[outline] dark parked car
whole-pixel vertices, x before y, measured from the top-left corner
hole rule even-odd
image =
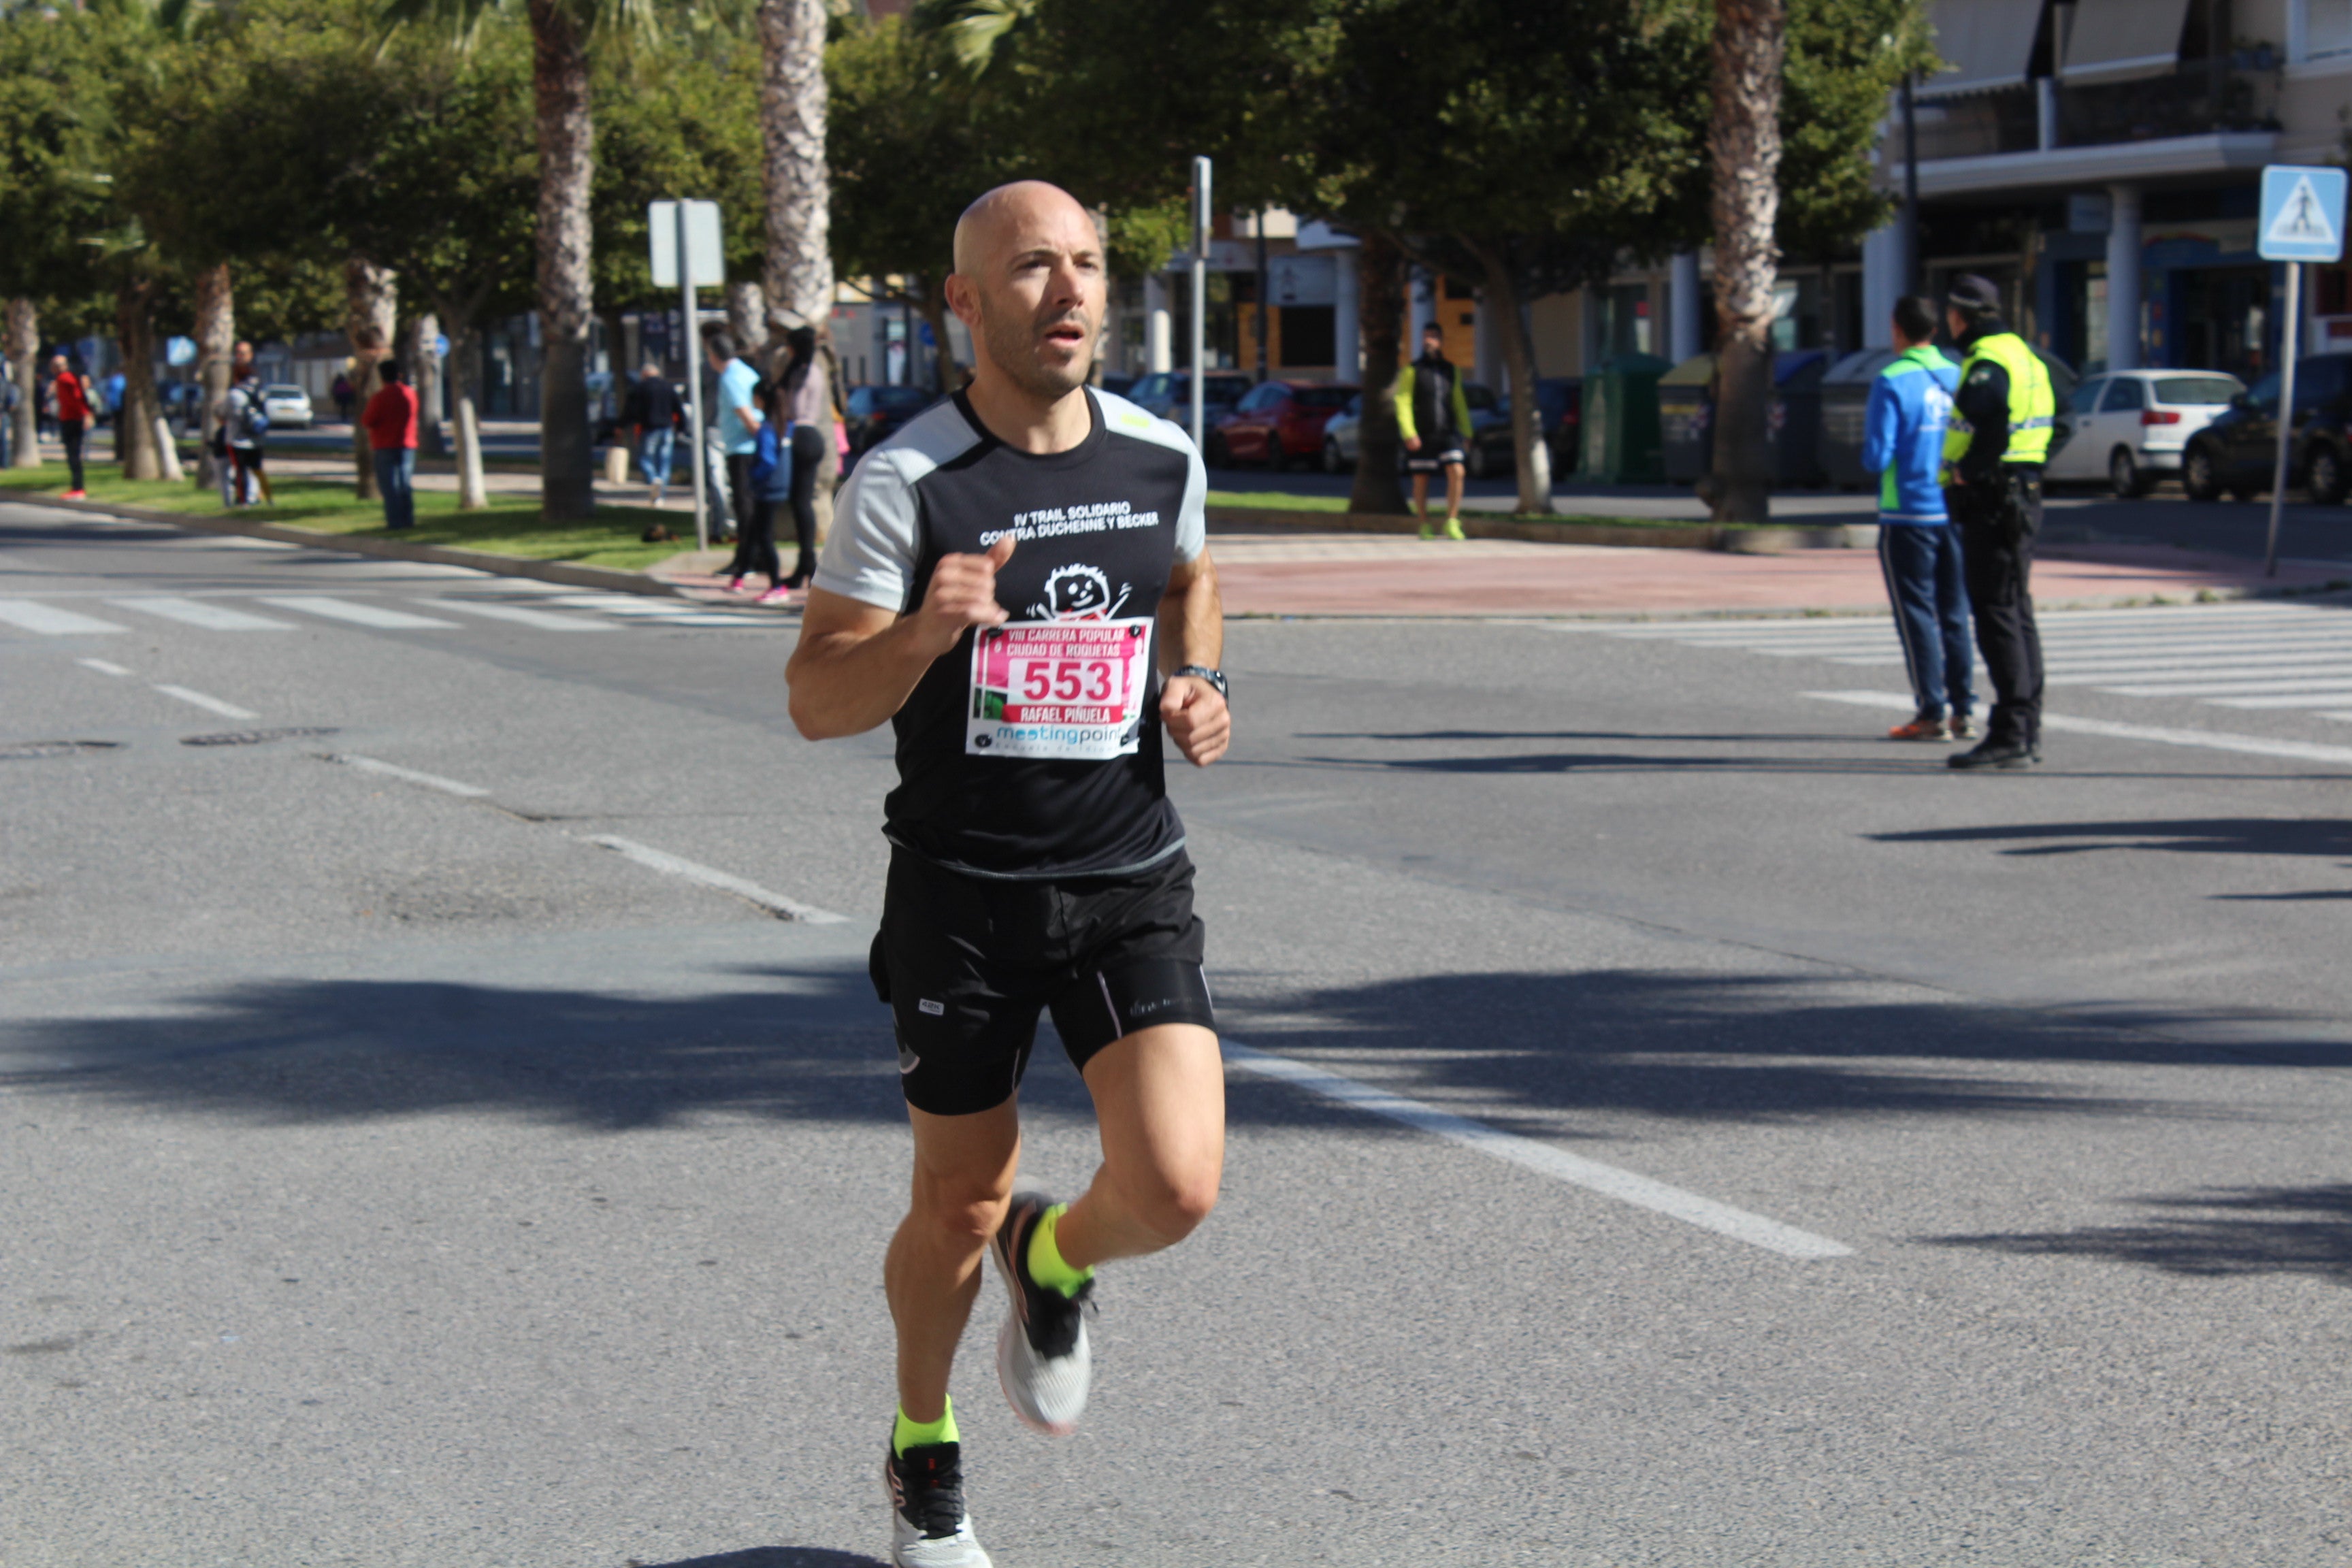
[[[1105,374],[1099,379],[1098,384],[1101,390],[1118,395],[1125,395],[1139,377],[1121,374]]]
[[[862,453],[881,442],[937,400],[937,394],[927,388],[910,385],[868,385],[849,388],[845,422],[853,453]]]
[[[1187,372],[1153,373],[1140,377],[1124,395],[1131,402],[1150,413],[1190,428],[1191,378]],[[1246,374],[1213,372],[1203,377],[1204,434],[1247,395],[1254,384]]]
[[[2275,463],[2280,377],[2274,371],[2238,395],[2228,408],[2192,437],[2181,460],[2181,481],[2189,499],[2198,501],[2216,500],[2224,490],[2244,500],[2270,489]],[[2305,357],[2297,363],[2288,483],[2305,486],[2313,501],[2333,505],[2345,500],[2352,486],[2352,353]]]
[[[1536,384],[1541,437],[1549,447],[1551,471],[1556,476],[1574,471],[1580,417],[1580,377],[1540,377]],[[1507,477],[1514,473],[1516,458],[1511,425],[1511,399],[1507,393],[1494,398],[1486,411],[1473,410],[1474,438],[1465,457],[1470,478]]]
[[[1357,385],[1269,381],[1254,387],[1206,436],[1205,461],[1212,467],[1228,467],[1243,463],[1262,464],[1280,471],[1294,460],[1312,464],[1321,454],[1324,426],[1360,394]]]

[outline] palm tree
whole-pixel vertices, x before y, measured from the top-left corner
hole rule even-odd
[[[537,211],[537,308],[542,344],[541,409],[542,515],[551,520],[582,519],[593,511],[593,459],[586,373],[587,352],[593,309],[590,198],[594,166],[590,50],[599,37],[650,32],[657,15],[657,0],[521,0],[533,41],[533,86],[539,172]],[[513,0],[387,0],[383,14],[391,24],[430,22],[451,26],[468,38],[485,14]]]
[[[1771,355],[1770,334],[1779,256],[1775,240],[1781,147],[1780,115],[1786,36],[1786,0],[1717,0],[1713,51],[1712,123],[1707,140],[1712,167],[1716,301],[1718,313],[1717,425],[1711,513],[1717,522],[1764,521],[1769,515]]]

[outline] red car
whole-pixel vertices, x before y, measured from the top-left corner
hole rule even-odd
[[[1294,460],[1311,465],[1321,458],[1324,426],[1360,391],[1356,384],[1268,381],[1255,387],[1206,436],[1205,462],[1219,468],[1250,462],[1282,470]]]

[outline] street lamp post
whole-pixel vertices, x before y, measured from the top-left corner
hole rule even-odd
[[[1196,450],[1204,450],[1205,312],[1207,299],[1207,257],[1211,229],[1213,160],[1196,156],[1193,166],[1194,206],[1194,239],[1192,260],[1191,365],[1190,388],[1190,429]]]

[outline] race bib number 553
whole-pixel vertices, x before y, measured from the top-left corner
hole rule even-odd
[[[1043,760],[1100,761],[1137,752],[1149,683],[1151,621],[1141,619],[1012,623],[982,629],[974,637],[966,753]]]

